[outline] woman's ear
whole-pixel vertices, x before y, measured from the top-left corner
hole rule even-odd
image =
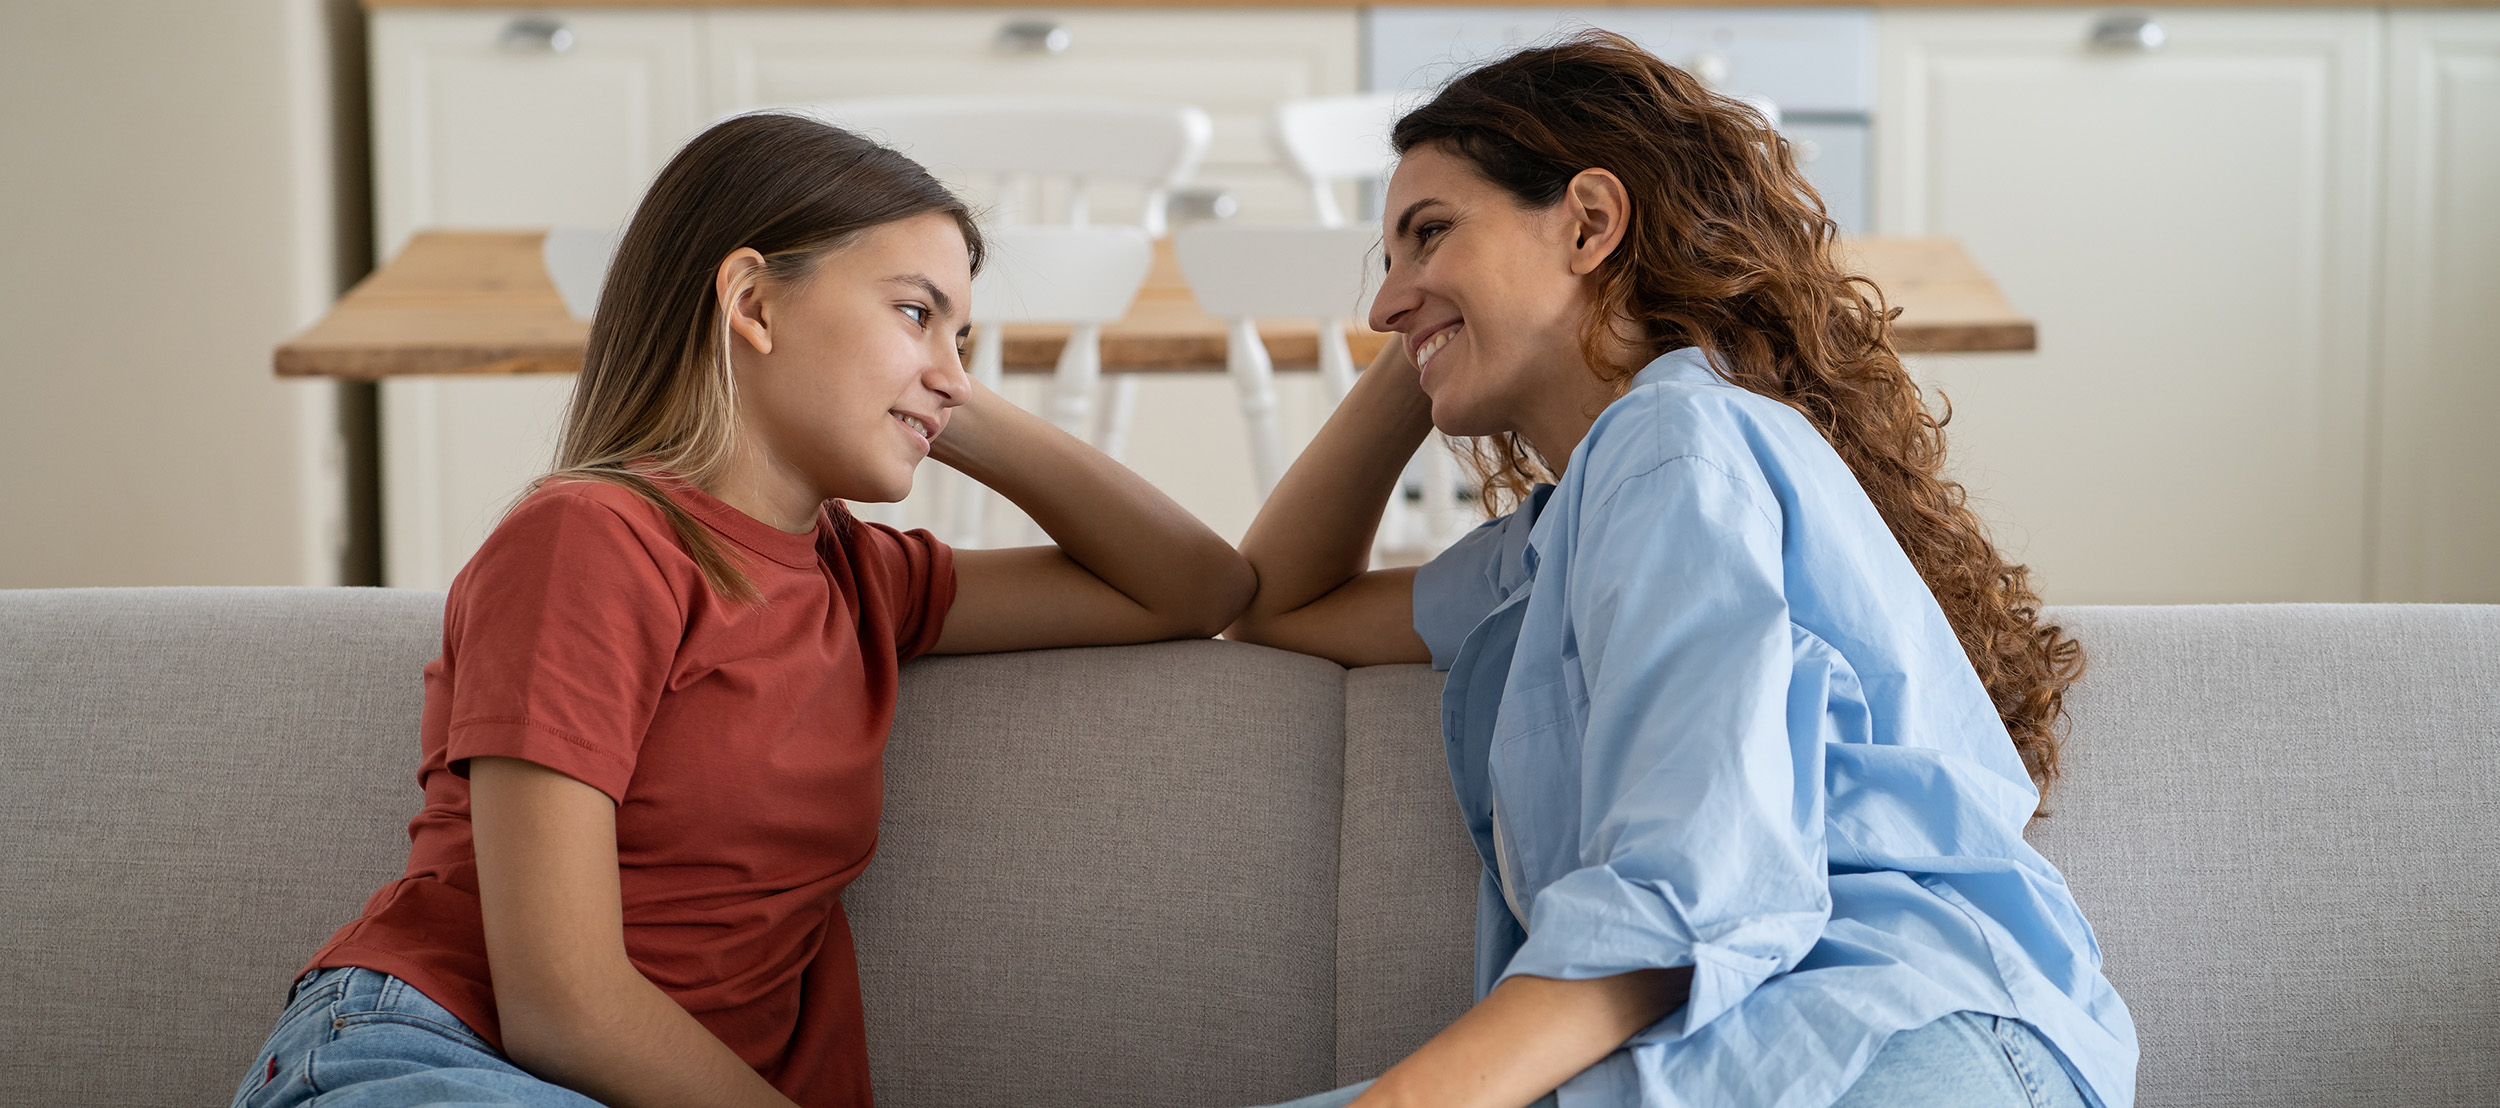
[[[715,283],[717,302],[731,332],[742,338],[759,354],[769,354],[773,347],[761,286],[766,263],[761,253],[750,247],[741,247],[726,257],[717,269]]]
[[[1575,276],[1588,276],[1617,248],[1627,231],[1630,212],[1628,190],[1616,175],[1602,168],[1583,169],[1569,182],[1563,204],[1572,237],[1569,271]]]

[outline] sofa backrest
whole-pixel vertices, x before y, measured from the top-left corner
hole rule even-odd
[[[2500,810],[2500,606],[2282,605],[2060,609],[2056,613],[2087,648],[2089,672],[2073,695],[2065,777],[2029,837],[2065,874],[2104,949],[2106,974],[2135,1014],[2143,1051],[2138,1081],[2144,1105],[2500,1105],[2500,856],[2491,827]]]
[[[1438,675],[1416,665],[1356,670],[1240,644],[1203,643],[926,660],[909,668],[889,756],[880,860],[850,894],[883,1106],[1256,1104],[1374,1075],[1467,1007],[1476,862],[1455,817],[1438,738]],[[2500,793],[2500,607],[2251,607],[2058,610],[2090,651],[2061,783],[2031,836],[2071,879],[2143,1036],[2142,1105],[2500,1104],[2500,969],[2486,937],[2500,929],[2500,860],[2478,827]],[[440,594],[363,590],[0,590],[0,1104],[129,1106],[222,1104],[269,1029],[290,972],[405,861],[423,664],[438,651]]]

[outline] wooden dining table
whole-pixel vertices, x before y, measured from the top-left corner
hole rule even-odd
[[[580,370],[589,322],[570,315],[541,262],[542,231],[433,230],[416,234],[396,256],[345,294],[319,321],[275,349],[274,370],[280,376],[372,380],[415,375],[562,374]],[[2035,324],[2019,314],[1953,239],[1934,237],[1872,237],[1844,240],[1844,259],[1901,309],[1894,335],[1903,352],[2026,351],[2037,348]],[[1126,317],[1102,328],[1102,370],[1111,373],[1220,371],[1226,362],[1226,324],[1199,309],[1165,240],[1158,241],[1151,272]],[[1008,326],[1003,359],[1008,372],[1046,372],[1053,368],[1069,331],[1064,326]],[[1258,329],[1278,369],[1310,368],[1317,362],[1317,320],[1262,321]],[[1367,361],[1389,338],[1353,322],[1348,339],[1357,362]]]

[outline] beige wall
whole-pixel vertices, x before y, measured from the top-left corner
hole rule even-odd
[[[0,11],[0,379],[0,586],[325,583],[340,579],[346,502],[335,386],[273,380],[270,348],[318,314],[359,259],[341,239],[346,217],[332,200],[358,171],[335,157],[344,120],[332,105],[342,80],[332,39],[354,33],[354,8],[321,0],[9,0]]]

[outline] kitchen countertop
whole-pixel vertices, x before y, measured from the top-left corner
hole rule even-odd
[[[314,326],[275,349],[274,368],[279,376],[376,380],[395,376],[572,373],[580,368],[589,324],[569,315],[540,262],[541,231],[440,231],[419,232],[395,258],[354,287]],[[2018,313],[1954,240],[1943,238],[1863,238],[1844,241],[1844,251],[1902,313],[1895,326],[1896,343],[1905,352],[2036,350],[2035,325]],[[1129,315],[1103,329],[1103,367],[1106,373],[1220,371],[1225,361],[1225,324],[1199,310],[1164,240],[1159,242],[1154,266]],[[1009,372],[1049,372],[1067,336],[1065,327],[1009,326],[1004,361]],[[1308,320],[1261,323],[1261,333],[1279,369],[1310,368],[1317,361],[1317,325]],[[1355,323],[1348,335],[1357,364],[1367,361],[1388,339]]]

